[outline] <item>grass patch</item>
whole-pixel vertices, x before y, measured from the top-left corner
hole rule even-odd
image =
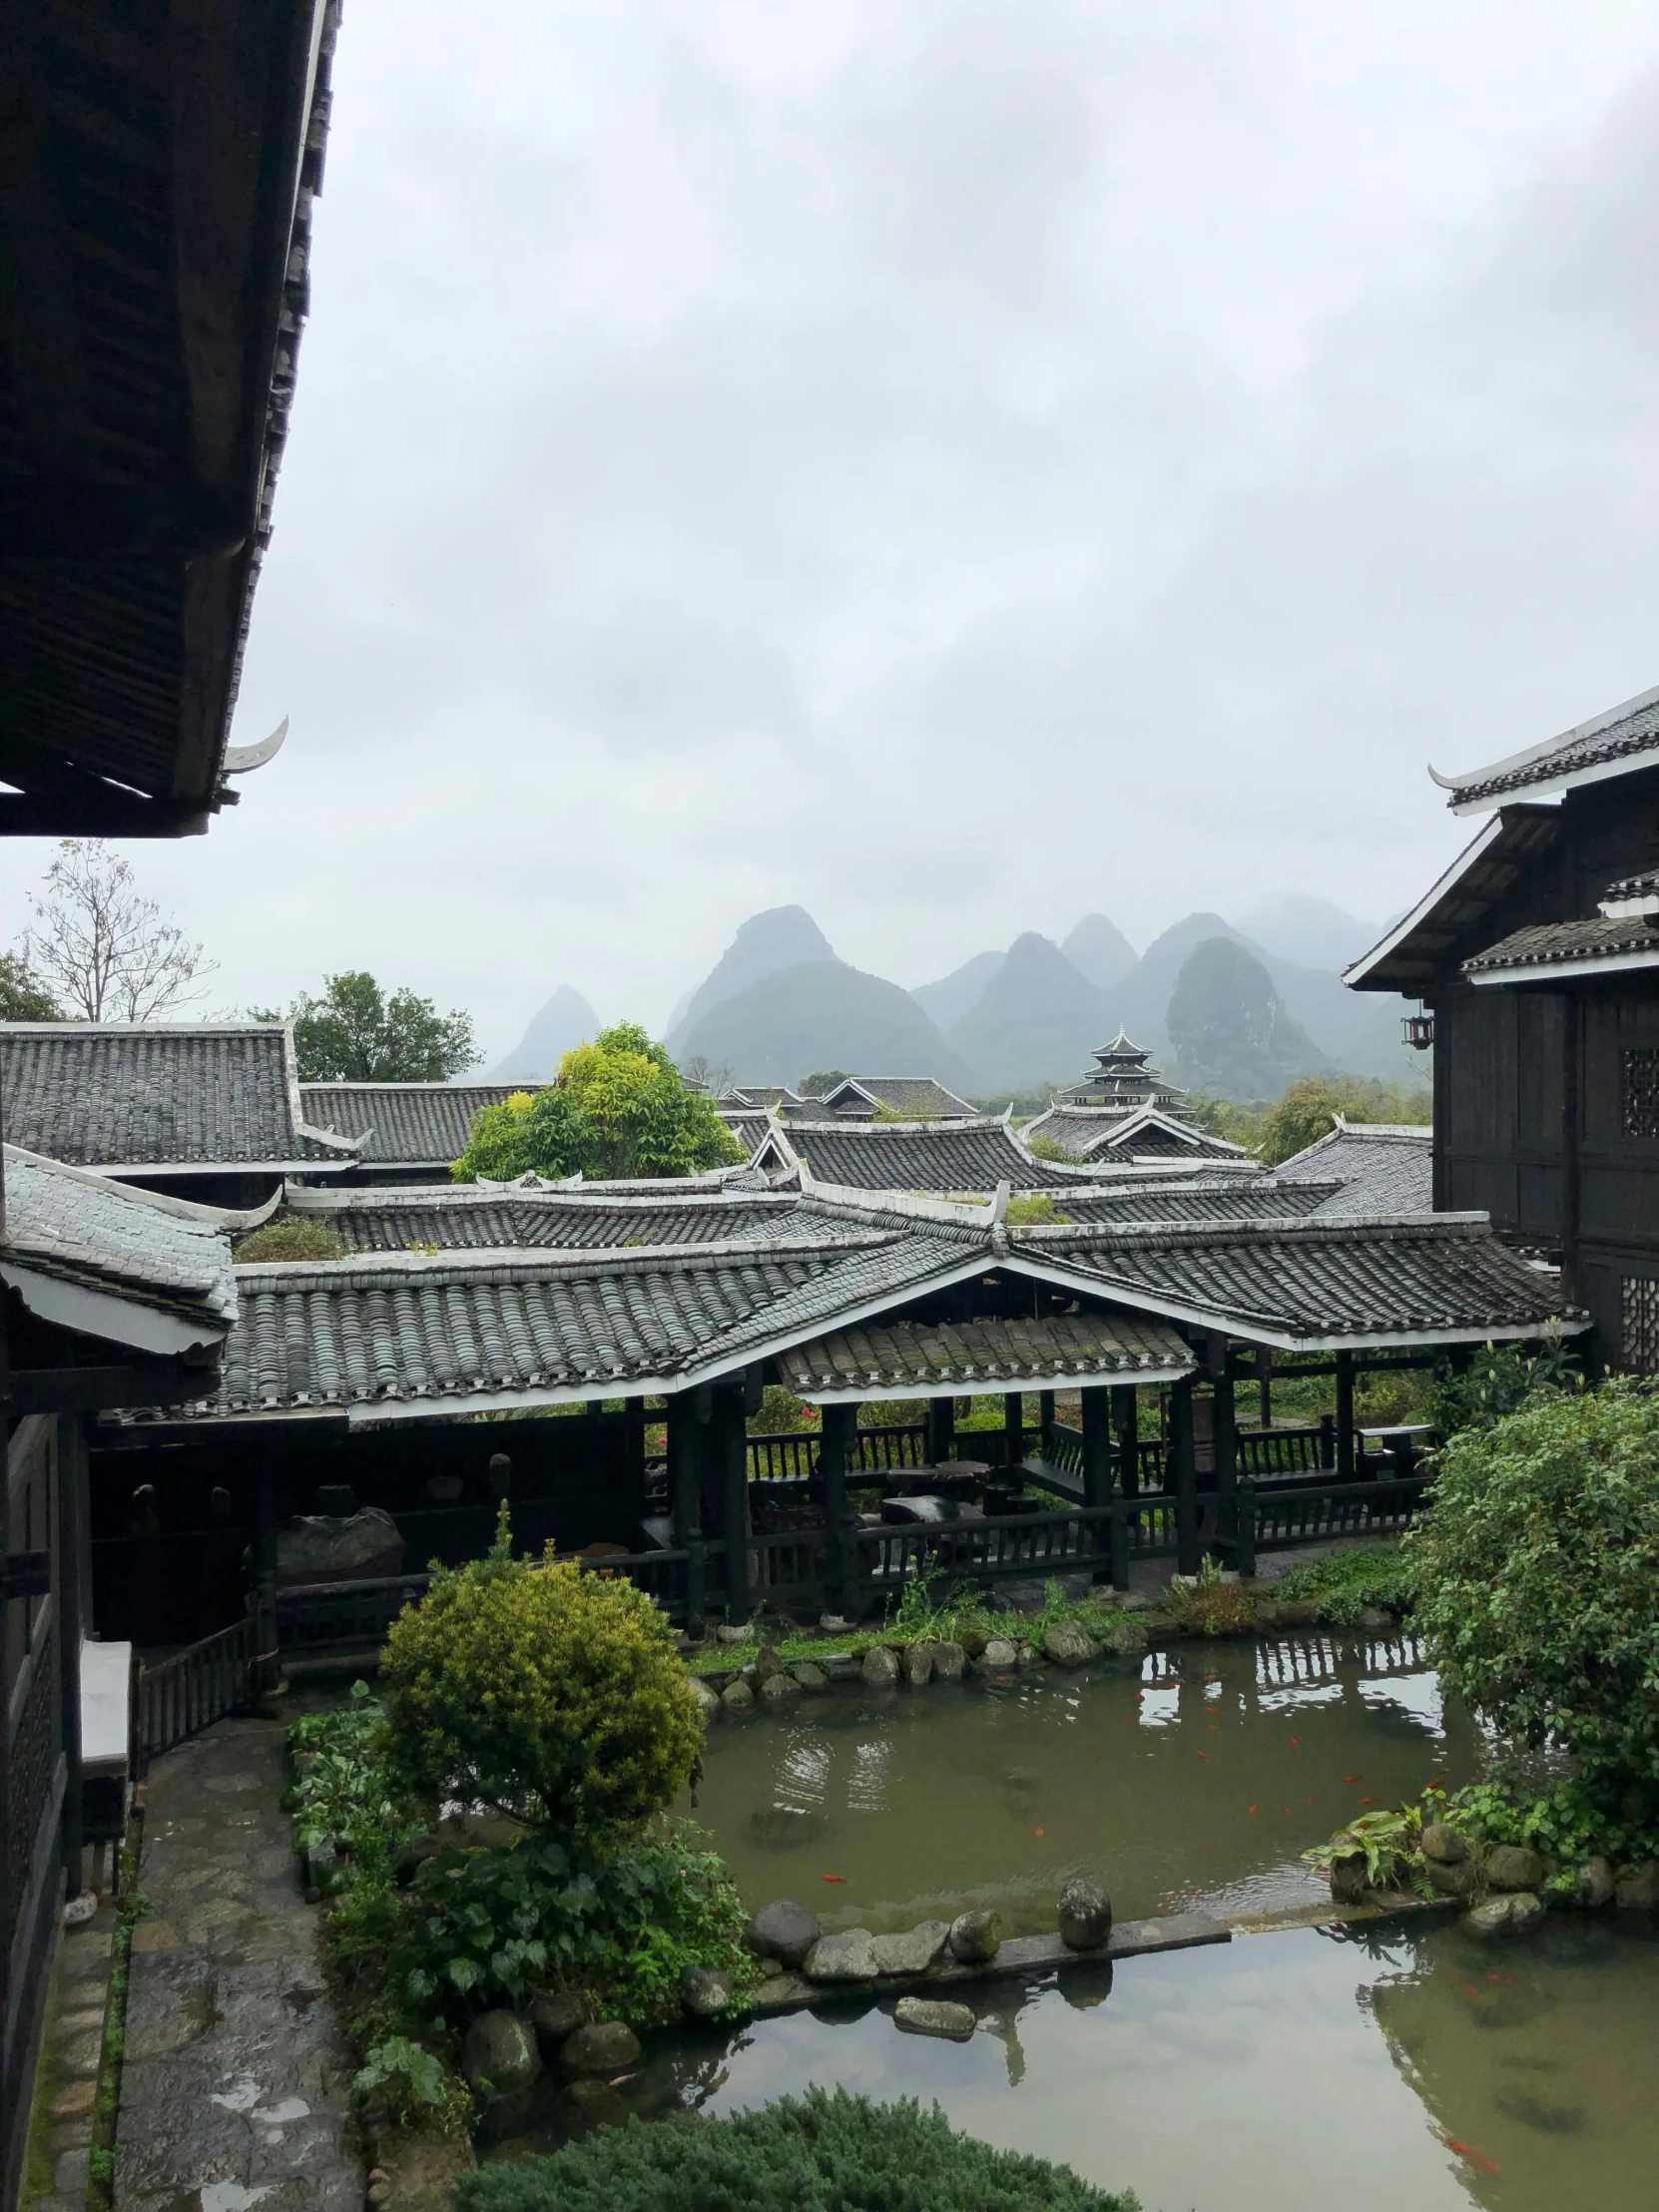
[[[1317,1606],[1319,1620],[1343,1627],[1356,1625],[1364,1608],[1371,1605],[1396,1614],[1408,1611],[1414,1603],[1414,1584],[1411,1567],[1398,1540],[1344,1550],[1294,1565],[1273,1587],[1274,1600]]]
[[[114,2204],[115,2165],[132,1942],[138,1921],[149,1909],[149,1900],[136,1886],[136,1869],[129,1853],[122,1851],[124,1890],[113,1936],[103,2037],[92,2118],[92,2134],[86,2202],[89,2212],[110,2212]]]

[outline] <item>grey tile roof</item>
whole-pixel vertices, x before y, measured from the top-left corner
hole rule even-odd
[[[1426,1126],[1340,1123],[1339,1127],[1274,1171],[1274,1184],[1326,1192],[1315,1210],[1321,1219],[1354,1218],[1432,1212],[1432,1130]]]
[[[205,1209],[200,1211],[43,1158],[8,1144],[4,1152],[6,1209],[0,1259],[67,1283],[202,1324],[204,1337],[222,1337],[236,1319],[238,1307],[229,1238]]]
[[[1472,936],[1496,903],[1552,847],[1560,831],[1560,810],[1554,806],[1506,806],[1487,823],[1417,904],[1343,975],[1349,988],[1420,995]]]
[[[1127,1316],[1082,1314],[1030,1319],[989,1318],[921,1323],[873,1321],[830,1334],[782,1354],[778,1365],[787,1387],[807,1399],[863,1390],[900,1394],[907,1390],[936,1391],[944,1385],[966,1393],[1082,1380],[1169,1379],[1194,1372],[1194,1356],[1173,1328]]]
[[[1185,1112],[1186,1092],[1166,1079],[1151,1061],[1150,1051],[1135,1045],[1121,1028],[1110,1044],[1094,1050],[1095,1068],[1057,1094],[1058,1103],[1124,1112],[1153,1103],[1176,1116]]]
[[[518,1092],[539,1088],[529,1083],[475,1084],[413,1083],[361,1084],[300,1084],[300,1097],[306,1120],[343,1138],[369,1137],[360,1156],[365,1165],[439,1166],[451,1164],[465,1150],[473,1118],[485,1106],[501,1103]]]
[[[1516,930],[1462,963],[1462,972],[1472,980],[1521,968],[1542,973],[1568,971],[1615,961],[1622,967],[1659,965],[1659,929],[1651,928],[1642,916],[1618,919],[1598,915],[1592,919],[1540,924]]]
[[[1056,1204],[1072,1223],[1188,1222],[1280,1219],[1313,1213],[1344,1188],[1338,1181],[1281,1183],[1276,1177],[1264,1176],[1253,1182],[1235,1178],[1203,1184],[1140,1182],[1129,1188],[1084,1195],[1068,1194]]]
[[[307,1203],[307,1193],[289,1194],[293,1210],[337,1233],[347,1253],[461,1250],[630,1248],[733,1241],[739,1239],[813,1240],[825,1234],[825,1209],[804,1201],[799,1194],[703,1194],[619,1200],[558,1194],[480,1192],[472,1185],[451,1190],[352,1192],[345,1203]]]
[[[350,1146],[308,1128],[301,1117],[290,1035],[281,1024],[0,1024],[0,1090],[7,1138],[43,1155],[75,1165],[112,1169],[164,1168],[202,1170],[288,1166],[310,1170],[351,1165],[356,1156]]]
[[[1598,902],[1604,912],[1610,907],[1625,902],[1648,902],[1659,900],[1659,871],[1647,871],[1620,878],[1607,885]]]
[[[1595,780],[1610,773],[1630,773],[1659,765],[1659,691],[1650,691],[1554,739],[1479,771],[1456,777],[1435,779],[1450,795],[1448,803],[1456,812],[1471,809],[1507,798]]]
[[[863,1109],[884,1108],[918,1119],[974,1118],[977,1112],[973,1105],[930,1077],[883,1077],[857,1075],[824,1095],[830,1112],[857,1111],[859,1103],[855,1096],[847,1096],[844,1104],[836,1104],[854,1085],[871,1104]]]
[[[1074,1188],[1091,1181],[1087,1171],[1035,1159],[1001,1118],[986,1117],[964,1122],[859,1125],[854,1123],[791,1121],[787,1132],[790,1145],[818,1181],[851,1189],[936,1192],[987,1192],[1005,1180],[1017,1191]]]
[[[1130,1107],[1093,1109],[1056,1103],[1021,1132],[1026,1143],[1039,1136],[1064,1149],[1073,1159],[1104,1165],[1115,1158],[1246,1160],[1245,1148],[1197,1127],[1190,1120],[1172,1115],[1168,1109],[1145,1101]]]
[[[1289,1342],[1497,1335],[1540,1329],[1561,1311],[1558,1279],[1530,1266],[1498,1241],[1482,1218],[1444,1216],[1393,1224],[1307,1221],[1257,1224],[1166,1226],[1105,1236],[1096,1228],[1010,1230],[1009,1245],[1017,1254],[1062,1265],[1101,1294],[1212,1326]]]
[[[752,1154],[765,1138],[771,1126],[770,1116],[766,1109],[730,1109],[722,1107],[719,1111],[719,1118],[730,1130],[739,1143]]]
[[[466,1399],[604,1395],[644,1382],[675,1386],[875,1301],[901,1302],[962,1261],[957,1244],[888,1229],[788,1247],[758,1242],[652,1251],[429,1258],[409,1256],[239,1269],[242,1320],[231,1337],[217,1394],[168,1419],[337,1407],[372,1416],[375,1408],[463,1409]]]

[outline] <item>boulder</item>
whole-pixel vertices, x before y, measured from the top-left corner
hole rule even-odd
[[[755,1703],[755,1696],[748,1683],[740,1677],[729,1684],[720,1697],[722,1705],[729,1713],[743,1713],[751,1710]]]
[[[824,1936],[813,1946],[804,1963],[804,1970],[809,1980],[818,1983],[872,1980],[878,1972],[874,1937],[867,1930],[853,1929],[834,1935]]]
[[[1659,1862],[1650,1861],[1621,1869],[1616,1878],[1615,1898],[1620,1908],[1649,1909],[1659,1907]]]
[[[762,1704],[769,1707],[779,1707],[801,1695],[801,1687],[788,1672],[778,1672],[762,1678],[760,1689],[760,1699]]]
[[[699,1964],[686,1967],[680,1975],[680,1996],[686,2011],[693,2017],[706,2020],[721,2017],[731,2004],[733,1985],[731,1975],[723,1970]]]
[[[1469,1934],[1482,1939],[1528,1933],[1544,1919],[1545,1909],[1540,1899],[1528,1892],[1507,1892],[1494,1895],[1465,1915],[1462,1925]]]
[[[768,1680],[784,1675],[784,1665],[773,1645],[767,1644],[761,1650],[756,1662],[756,1677],[763,1686]]]
[[[794,1900],[784,1899],[769,1904],[750,1920],[744,1932],[744,1939],[750,1949],[762,1956],[776,1959],[786,1966],[799,1966],[822,1936],[822,1926],[817,1916]]]
[[[994,1910],[982,1909],[961,1914],[952,1924],[949,1931],[948,1945],[951,1955],[962,1963],[987,1962],[995,1956],[1002,1939],[1001,1918]]]
[[[935,2036],[964,2041],[974,2033],[975,2016],[969,2007],[961,2003],[910,1995],[899,1998],[894,2011],[895,2026],[902,2032]]]
[[[843,1652],[820,1654],[818,1663],[831,1682],[845,1682],[859,1679],[861,1672],[861,1661],[857,1654]]]
[[[980,1663],[983,1670],[988,1673],[1011,1671],[1017,1663],[1016,1648],[1012,1642],[1004,1638],[991,1638],[985,1644]]]
[[[802,1978],[793,1972],[784,1971],[768,1977],[753,1992],[749,2001],[754,2010],[765,2011],[795,2003],[808,1993],[808,1986]]]
[[[708,1717],[720,1710],[721,1696],[709,1683],[693,1675],[690,1679],[694,1697],[701,1711]]]
[[[596,2078],[579,2078],[566,2085],[558,2101],[559,2116],[566,2134],[578,2137],[602,2125],[625,2125],[628,2118],[628,2106],[619,2091],[607,2080]]]
[[[1364,1901],[1368,1887],[1368,1862],[1365,1850],[1357,1848],[1335,1852],[1330,1871],[1330,1885],[1334,1904],[1355,1905]]]
[[[1427,1861],[1426,1872],[1428,1883],[1438,1895],[1457,1900],[1467,1899],[1475,1892],[1478,1879],[1478,1868],[1473,1860],[1466,1858],[1453,1864],[1432,1860]]]
[[[860,1671],[862,1681],[869,1686],[890,1687],[897,1682],[899,1671],[898,1663],[892,1652],[883,1645],[873,1645],[864,1656]]]
[[[944,1640],[933,1647],[932,1660],[934,1677],[944,1681],[959,1681],[965,1672],[967,1655],[963,1645],[958,1641]]]
[[[752,1630],[748,1625],[723,1623],[718,1625],[715,1630],[716,1641],[721,1644],[732,1645],[746,1643],[752,1641]]]
[[[1430,1822],[1421,1829],[1420,1848],[1427,1861],[1449,1867],[1465,1862],[1468,1854],[1462,1839],[1446,1824],[1439,1822]]]
[[[822,1632],[830,1636],[846,1634],[852,1629],[853,1623],[846,1617],[827,1612],[821,1615],[819,1625]]]
[[[949,1925],[938,1921],[927,1921],[904,1933],[874,1936],[877,1971],[882,1974],[900,1974],[917,1975],[927,1972],[946,1944],[949,1935]]]
[[[1054,1664],[1068,1668],[1084,1665],[1098,1657],[1098,1647],[1081,1625],[1075,1621],[1063,1620],[1046,1626],[1041,1639],[1043,1654]]]
[[[638,2057],[641,2047],[638,2037],[623,2021],[611,2021],[582,2025],[566,2038],[559,2051],[560,2063],[571,2073],[592,2076],[610,2075],[631,2064]]]
[[[903,1677],[910,1687],[925,1686],[930,1680],[933,1669],[933,1653],[930,1645],[914,1644],[905,1648],[902,1661]]]
[[[542,2062],[536,2036],[527,2018],[500,2007],[480,2014],[468,2028],[461,2054],[461,2071],[470,2088],[484,2096],[499,2096],[531,2085],[541,2074]]]
[[[828,1688],[829,1677],[821,1667],[810,1662],[803,1662],[793,1668],[794,1679],[803,1692],[818,1693]]]
[[[296,1515],[277,1531],[277,1585],[300,1585],[396,1576],[404,1567],[404,1541],[391,1515],[379,1507],[366,1507],[347,1516]]]
[[[1108,1896],[1097,1884],[1082,1878],[1075,1878],[1062,1889],[1058,1905],[1058,1926],[1062,1940],[1069,1949],[1076,1951],[1096,1951],[1108,1941],[1112,1925],[1112,1909]]]
[[[555,2051],[578,2028],[588,2022],[588,2004],[585,1995],[577,1989],[557,1989],[538,1993],[531,2001],[528,2018],[542,2048]]]
[[[1483,1870],[1488,1887],[1494,1891],[1514,1893],[1538,1891],[1544,1879],[1545,1871],[1540,1854],[1527,1848],[1499,1845],[1491,1848],[1485,1857]]]
[[[1576,1887],[1577,1902],[1582,1906],[1591,1909],[1601,1909],[1612,1903],[1615,1897],[1616,1885],[1611,1867],[1604,1857],[1592,1856],[1577,1870]]]

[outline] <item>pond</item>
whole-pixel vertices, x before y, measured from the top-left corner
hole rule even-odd
[[[899,1929],[975,1906],[996,1906],[1010,1934],[1052,1931],[1057,1890],[1074,1873],[1101,1880],[1122,1920],[1201,1903],[1239,1915],[1318,1902],[1330,1893],[1299,1856],[1363,1809],[1417,1797],[1430,1780],[1455,1786],[1472,1776],[1479,1744],[1466,1714],[1442,1697],[1410,1636],[1327,1633],[1267,1642],[1198,1643],[1073,1675],[1044,1669],[998,1681],[875,1692],[851,1686],[712,1726],[696,1816],[710,1831],[752,1910],[783,1894],[801,1898],[831,1928]]]
[[[899,2034],[883,2005],[792,2015],[741,2028],[653,2037],[621,2100],[648,2116],[684,2105],[715,2116],[817,2083],[938,2102],[953,2122],[992,2143],[1061,2159],[1101,2186],[1135,2188],[1150,2212],[1556,2212],[1580,2204],[1620,2212],[1651,2205],[1659,2162],[1659,1943],[1645,1914],[1591,1921],[1562,1916],[1526,1946],[1485,1947],[1433,1917],[1237,1937],[1230,1945],[1145,1956],[1069,1979],[980,1984],[973,1995],[979,2030],[963,2045]],[[561,2138],[551,2085],[528,2105],[497,2110],[479,2150],[487,2158],[555,2147]]]

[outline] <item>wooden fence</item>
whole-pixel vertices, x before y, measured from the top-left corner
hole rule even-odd
[[[1432,1484],[1431,1475],[1342,1484],[1297,1483],[1264,1488],[1247,1479],[1238,1484],[1237,1533],[1232,1545],[1238,1570],[1245,1576],[1255,1575],[1257,1552],[1336,1538],[1397,1533],[1412,1524]]]
[[[136,1668],[133,1733],[137,1772],[143,1773],[152,1759],[251,1703],[257,1626],[251,1616],[158,1662]]]

